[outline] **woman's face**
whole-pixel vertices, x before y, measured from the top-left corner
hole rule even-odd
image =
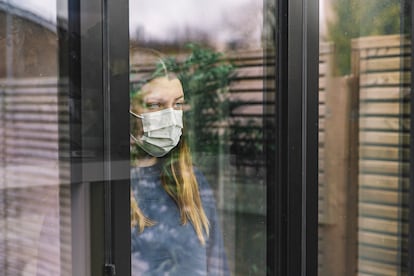
[[[184,101],[184,95],[181,83],[177,78],[168,79],[167,77],[158,77],[145,84],[141,89],[140,96],[140,100],[138,104],[137,103],[133,104],[131,110],[136,114],[140,115],[144,113],[159,111],[163,109],[172,108],[179,110],[183,109]],[[140,119],[133,117],[134,122],[131,127],[132,134],[137,137],[142,135],[142,124]]]

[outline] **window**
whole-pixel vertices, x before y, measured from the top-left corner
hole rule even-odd
[[[134,114],[144,112],[142,122],[146,124],[146,114],[173,106],[151,97],[157,86],[153,81],[151,87],[145,83],[164,68],[181,81],[185,103],[182,107],[184,124],[181,139],[187,139],[195,168],[203,206],[211,225],[210,242],[214,239],[222,240],[217,258],[224,259],[226,268],[220,264],[220,273],[226,274],[227,270],[235,275],[266,275],[266,254],[267,186],[272,184],[267,179],[269,166],[266,156],[266,138],[274,127],[275,88],[274,84],[275,54],[272,19],[267,17],[274,16],[266,7],[275,7],[271,1],[213,1],[202,3],[190,1],[157,1],[149,3],[144,1],[130,1],[130,32],[131,108]],[[141,184],[148,180],[144,174],[151,174],[144,168],[143,149],[153,155],[148,145],[140,145],[140,139],[156,144],[138,130],[141,119],[134,116],[131,131],[132,136],[136,136],[131,147],[132,157],[131,186],[137,205],[148,218],[159,216],[155,226],[146,227],[141,234],[137,228],[132,233],[132,271],[154,273],[169,260],[179,269],[185,265],[174,261],[189,253],[179,248],[184,242],[166,246],[163,236],[149,244],[150,233],[168,234],[158,229],[168,223],[157,213],[167,203],[154,203],[147,191]],[[156,264],[151,258],[151,254],[158,254],[157,247],[169,252],[171,256]],[[188,235],[185,227],[171,228],[173,235],[186,235],[190,243],[193,230]],[[159,158],[157,164],[167,162],[175,154],[173,149],[163,158]],[[200,244],[192,248],[195,259]],[[142,100],[148,108],[138,108]],[[209,209],[217,209],[213,216]],[[151,213],[150,206],[158,211]],[[166,191],[161,189],[161,194],[166,195]],[[192,263],[188,256],[185,262]],[[207,260],[214,258],[207,255]],[[216,201],[212,205],[209,200]]]

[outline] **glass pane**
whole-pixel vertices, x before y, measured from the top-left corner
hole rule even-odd
[[[320,26],[321,34],[319,64],[320,71],[319,80],[319,262],[319,275],[408,275],[408,226],[409,170],[410,154],[409,150],[411,66],[411,47],[409,33],[410,23],[408,1],[353,1],[345,0],[333,1],[321,0]]]
[[[274,56],[270,55],[274,49],[274,1],[247,0],[241,1],[222,0],[204,2],[155,0],[157,1],[130,1],[131,142],[132,246],[132,275],[146,272],[150,274],[176,273],[182,275],[244,275],[266,275],[266,161],[264,153],[265,132],[275,124],[269,118],[274,105]],[[210,226],[205,227],[202,217],[204,211]],[[202,209],[196,206],[200,197]],[[194,229],[197,224],[201,229],[198,233]],[[183,145],[189,145],[189,154]]]
[[[63,141],[67,141],[67,114],[64,90],[68,81],[59,77],[59,36],[57,22],[67,22],[62,1],[47,0],[41,1],[26,1],[0,0],[0,267],[1,275],[71,275],[70,210],[70,192],[68,182],[68,166],[59,161],[67,155],[68,145]]]

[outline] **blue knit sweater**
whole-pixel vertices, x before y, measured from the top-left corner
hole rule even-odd
[[[181,224],[179,210],[175,203],[163,188],[160,179],[161,165],[157,164],[149,167],[135,167],[131,169],[131,183],[132,191],[142,212],[149,218],[156,222],[155,226],[145,228],[141,234],[136,227],[131,229],[132,242],[131,246],[132,262],[132,275],[178,275],[182,276],[211,275],[229,275],[218,218],[217,218],[215,202],[212,190],[203,175],[197,169],[195,172],[199,187],[202,204],[210,223],[210,235],[206,239],[206,246],[201,244],[190,222],[184,225]]]

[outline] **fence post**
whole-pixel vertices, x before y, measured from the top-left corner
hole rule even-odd
[[[358,155],[357,151],[358,135],[358,120],[357,116],[358,98],[358,82],[356,77],[333,78],[328,85],[326,96],[325,145],[323,156],[325,171],[325,191],[324,191],[326,214],[328,218],[327,223],[320,226],[322,240],[321,249],[324,255],[321,275],[338,275],[349,276],[356,275],[357,267],[357,229],[358,177]]]

